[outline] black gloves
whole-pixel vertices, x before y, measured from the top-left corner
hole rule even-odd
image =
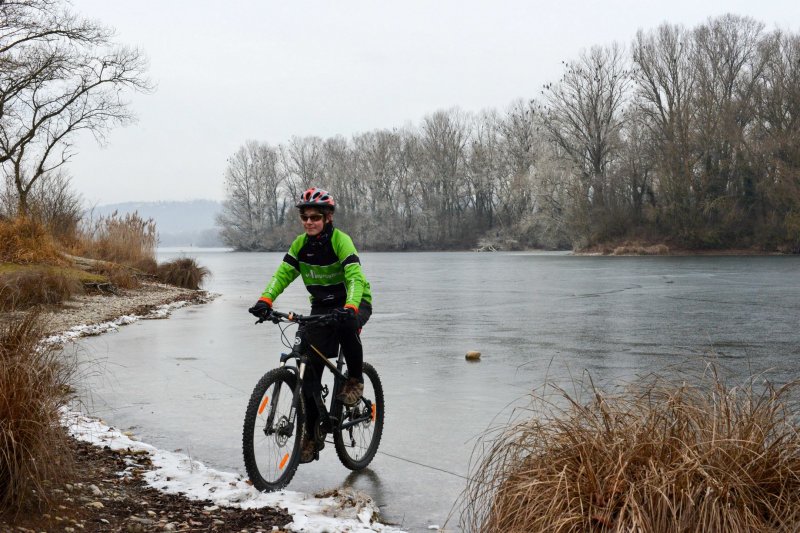
[[[259,318],[267,318],[271,314],[272,310],[271,305],[267,302],[263,300],[258,300],[254,306],[248,309],[250,313]]]
[[[342,321],[350,319],[355,318],[355,310],[350,307],[344,307],[342,308],[335,308],[332,312],[338,319]]]

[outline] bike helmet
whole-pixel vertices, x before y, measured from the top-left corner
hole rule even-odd
[[[335,211],[335,202],[333,196],[327,191],[315,187],[311,187],[301,194],[299,203],[296,204],[296,207],[301,209],[307,207],[324,208],[331,211]]]

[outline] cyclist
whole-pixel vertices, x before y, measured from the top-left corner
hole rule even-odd
[[[364,387],[362,374],[363,352],[359,334],[372,312],[370,286],[363,274],[356,248],[348,235],[333,226],[335,202],[331,193],[312,186],[301,195],[297,206],[305,232],[296,238],[259,299],[248,311],[258,317],[268,317],[275,299],[300,275],[310,295],[311,315],[337,313],[340,319],[335,325],[309,327],[307,331],[308,341],[319,349],[327,358],[335,358],[340,344],[344,353],[349,376],[337,398],[347,405],[353,405],[360,399]],[[321,378],[325,363],[312,352],[304,379],[303,394],[307,413],[304,436],[301,445],[301,463],[313,461],[315,452],[324,447],[324,437],[317,433],[319,414],[314,398],[321,390]]]

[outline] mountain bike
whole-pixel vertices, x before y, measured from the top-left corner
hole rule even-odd
[[[269,316],[259,319],[258,323],[270,321],[280,326],[282,342],[291,352],[281,354],[279,367],[269,371],[259,380],[252,393],[245,414],[243,433],[243,452],[246,471],[253,485],[260,491],[273,491],[285,487],[292,479],[300,463],[300,443],[305,434],[305,400],[302,393],[303,379],[310,357],[320,357],[333,375],[333,388],[330,392],[326,383],[314,398],[320,417],[312,437],[319,444],[324,443],[328,434],[332,434],[336,453],[342,464],[350,470],[360,470],[369,465],[378,450],[384,425],[384,396],[380,379],[374,367],[367,362],[363,363],[364,390],[362,398],[355,405],[347,406],[336,398],[347,378],[344,356],[341,347],[335,364],[308,341],[306,333],[308,327],[330,325],[340,320],[333,314],[303,316],[293,313],[283,313],[273,310]],[[298,327],[292,344],[285,331],[294,323]],[[328,409],[325,402],[329,395],[333,398]],[[319,446],[313,459],[319,459]]]

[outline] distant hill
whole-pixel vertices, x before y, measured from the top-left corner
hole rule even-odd
[[[156,222],[156,226],[159,236],[159,246],[223,246],[215,220],[222,207],[220,202],[209,200],[194,200],[190,201],[128,202],[96,206],[91,212],[92,217],[107,216],[116,211],[121,214],[137,212],[144,219],[152,218]]]

